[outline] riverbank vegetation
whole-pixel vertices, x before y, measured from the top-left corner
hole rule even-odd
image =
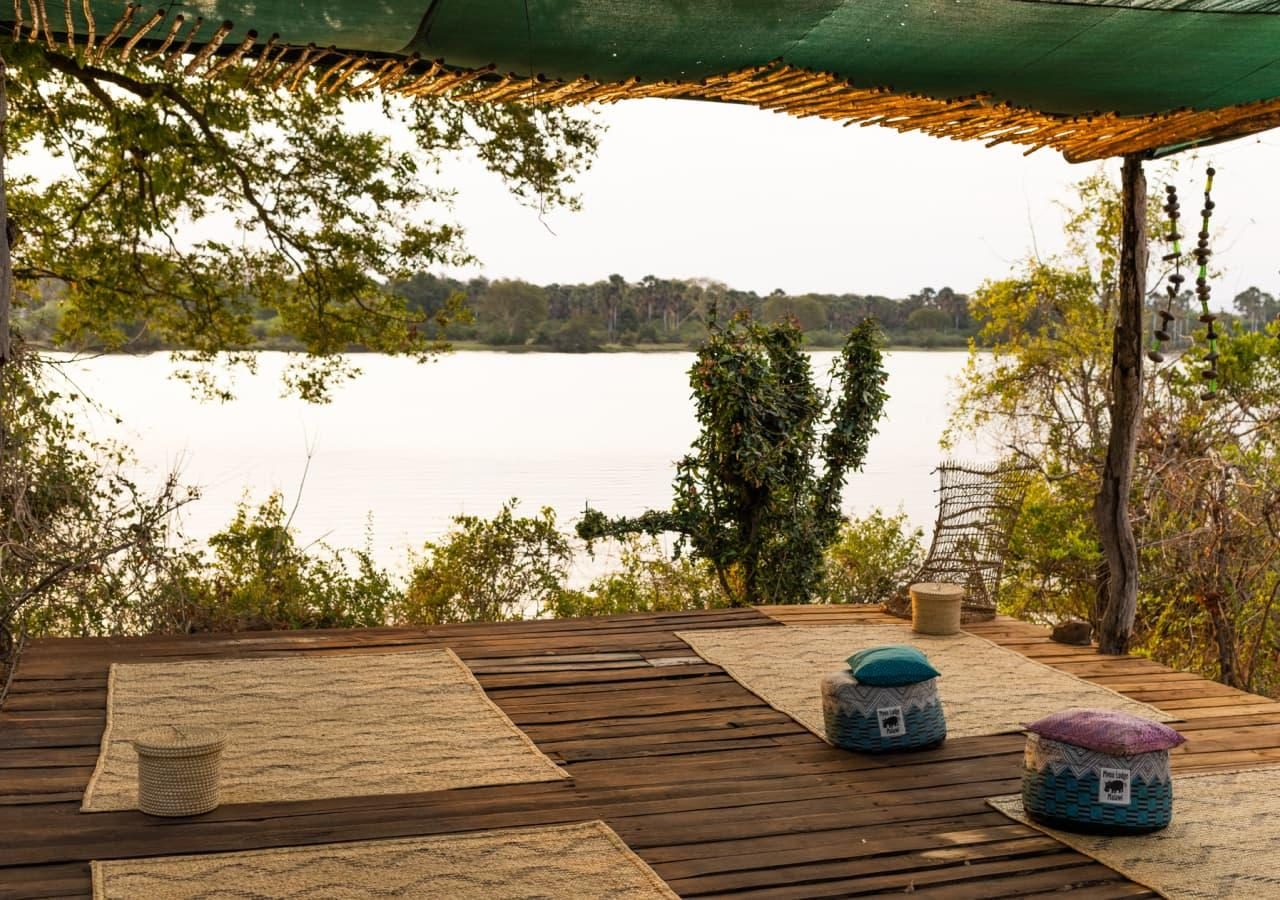
[[[744,311],[760,322],[796,321],[809,348],[838,349],[850,329],[865,318],[875,318],[894,346],[963,349],[979,330],[968,313],[968,297],[951,289],[926,287],[902,298],[855,294],[788,294],[779,289],[767,295],[736,289],[708,279],[665,279],[649,276],[632,283],[615,274],[593,283],[537,285],[517,280],[455,279],[422,271],[386,285],[426,340],[448,342],[451,348],[578,353],[646,349],[695,350],[708,339],[713,309],[722,318]],[[120,325],[121,335],[109,342],[92,332],[68,328],[67,288],[61,281],[43,278],[19,304],[19,326],[28,340],[49,348],[138,352],[187,349],[187,343],[140,318]],[[282,314],[253,295],[244,296],[248,329],[240,335],[234,349],[304,351],[308,349]],[[352,352],[378,349],[355,337],[344,348]]]
[[[711,309],[723,316],[746,310],[760,323],[794,320],[802,331],[807,349],[839,349],[848,331],[865,318],[875,318],[893,348],[962,349],[972,344],[986,348],[991,339],[972,295],[930,286],[902,297],[856,294],[788,294],[779,289],[764,296],[707,279],[662,279],[651,275],[632,283],[615,274],[592,283],[538,285],[516,280],[456,279],[421,271],[388,287],[435,349],[573,353],[696,350],[708,339]],[[15,322],[29,342],[50,349],[137,352],[187,349],[187,345],[140,319],[120,324],[123,339],[109,343],[97,335],[64,326],[66,287],[60,280],[44,279],[32,284],[16,310]],[[246,295],[247,327],[230,349],[305,352],[308,348],[279,312]],[[1280,299],[1253,286],[1238,294],[1222,318],[1250,332],[1261,332],[1280,315]],[[1195,321],[1192,294],[1186,291],[1174,300],[1171,350],[1191,347]],[[374,351],[377,347],[355,338],[343,348],[349,352]]]

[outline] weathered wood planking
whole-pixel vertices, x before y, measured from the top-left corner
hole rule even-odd
[[[1065,893],[1082,898],[1153,897],[1150,891],[985,807],[985,797],[1017,790],[1022,737],[1011,735],[953,740],[937,750],[893,758],[861,757],[832,749],[748,692],[717,668],[699,661],[673,632],[704,627],[766,627],[891,619],[866,608],[790,607],[435,628],[33,641],[21,660],[11,695],[0,713],[0,898],[89,896],[88,859],[244,849],[604,819],[682,895],[754,897],[899,896],[905,891],[948,898],[1017,897]],[[93,767],[105,716],[106,673],[111,662],[314,653],[392,652],[432,646],[451,646],[476,672],[489,694],[544,751],[565,765],[574,781],[381,797],[227,806],[198,819],[158,821],[134,812],[79,814],[78,802]],[[1002,618],[970,629],[1036,659],[1176,712],[1191,740],[1174,758],[1179,768],[1226,767],[1280,760],[1280,705],[1136,658],[1102,658],[1087,649],[1051,644],[1042,629]]]

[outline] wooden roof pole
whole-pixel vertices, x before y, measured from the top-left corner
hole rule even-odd
[[[1094,518],[1106,561],[1106,576],[1100,582],[1098,592],[1098,652],[1121,655],[1127,651],[1136,614],[1138,575],[1138,555],[1129,509],[1135,455],[1142,408],[1142,336],[1148,250],[1146,230],[1146,181],[1140,156],[1125,156],[1122,171],[1122,245],[1120,261],[1118,314],[1113,339],[1110,410],[1110,434],[1101,485],[1094,504]]]
[[[11,355],[10,336],[10,319],[13,288],[12,279],[12,264],[10,254],[10,232],[8,221],[5,170],[7,151],[7,70],[4,58],[0,55],[0,373],[8,363]],[[6,447],[7,425],[0,411],[0,466],[4,465]],[[5,389],[0,380],[0,393]]]

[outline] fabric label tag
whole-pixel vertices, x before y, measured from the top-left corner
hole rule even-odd
[[[878,708],[877,713],[880,736],[886,738],[897,737],[905,734],[905,724],[901,705],[892,707]]]
[[[1128,806],[1130,802],[1130,784],[1131,770],[1099,767],[1099,791],[1098,802],[1103,804]]]

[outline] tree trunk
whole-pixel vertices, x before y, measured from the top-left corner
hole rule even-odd
[[[1114,333],[1111,380],[1110,433],[1101,486],[1094,504],[1094,519],[1109,571],[1098,636],[1099,652],[1118,655],[1127,652],[1136,613],[1138,578],[1138,553],[1130,517],[1129,504],[1138,431],[1141,418],[1143,305],[1146,292],[1147,238],[1145,231],[1146,207],[1146,182],[1139,156],[1125,157],[1122,170],[1123,194],[1122,245],[1120,264],[1117,321]]]
[[[1216,488],[1210,514],[1216,538],[1214,549],[1214,582],[1217,587],[1202,597],[1202,603],[1210,617],[1214,640],[1217,645],[1220,665],[1219,682],[1237,688],[1243,687],[1238,656],[1236,630],[1227,599],[1236,593],[1230,577],[1228,550],[1230,540],[1229,527],[1229,490],[1230,470],[1224,467],[1218,471]]]
[[[10,232],[7,208],[7,190],[5,176],[5,164],[7,160],[7,67],[4,59],[0,55],[0,376],[9,362],[11,355],[10,328],[11,303],[13,290],[12,267],[9,238]],[[3,417],[3,395],[0,393],[0,467],[4,466],[6,457],[7,425]],[[4,390],[4,378],[0,378],[0,392]]]
[[[1210,618],[1214,639],[1218,652],[1220,671],[1218,680],[1223,684],[1238,688],[1243,687],[1237,651],[1237,640],[1235,629],[1227,610],[1224,595],[1216,592],[1200,598]]]

